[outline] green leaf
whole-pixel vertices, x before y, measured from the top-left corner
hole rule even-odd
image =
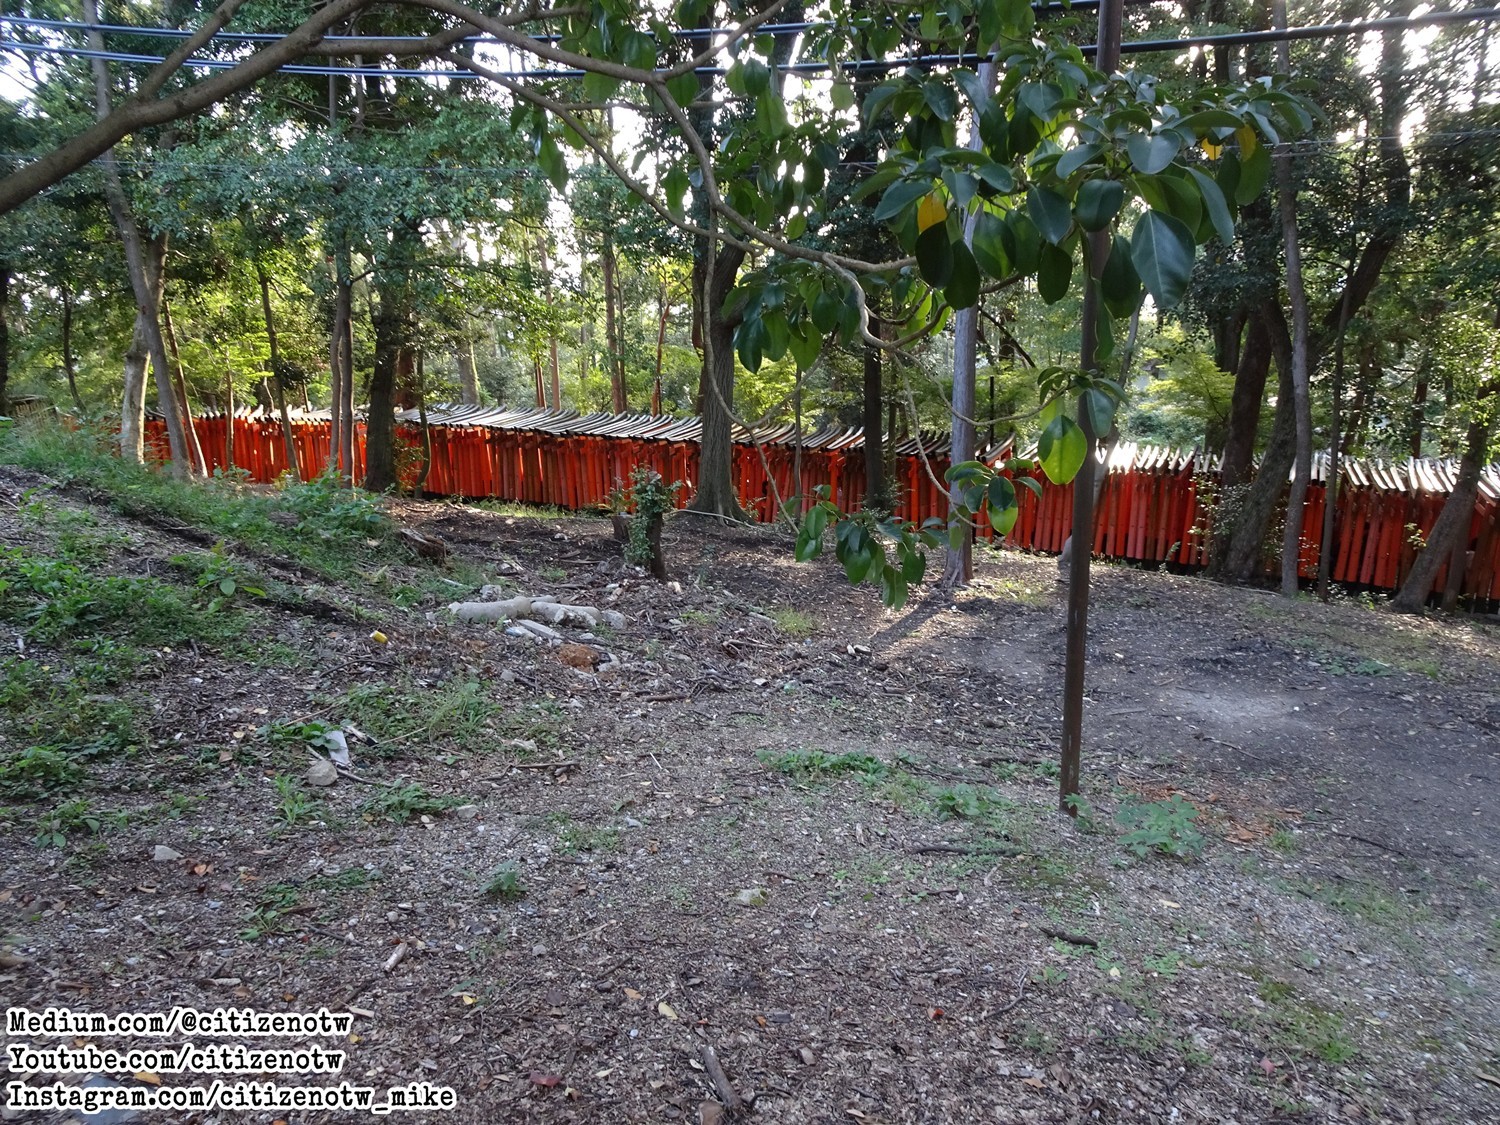
[[[1223,193],[1218,185],[1209,177],[1194,167],[1190,173],[1199,188],[1207,214],[1213,225],[1216,236],[1227,246],[1232,245],[1234,237],[1234,222]]]
[[[604,75],[592,72],[584,74],[583,83],[583,89],[585,98],[590,101],[605,101],[612,97],[617,91],[621,84],[620,80]],[[693,83],[693,91],[695,96],[698,87],[697,80],[691,76]]]
[[[1028,475],[1017,475],[1014,479],[1015,483],[1021,486],[1025,487],[1033,493],[1037,500],[1041,500],[1043,495],[1043,491],[1041,483],[1034,478]]]
[[[1033,187],[1027,191],[1027,211],[1043,238],[1055,246],[1066,237],[1072,225],[1072,211],[1067,199],[1045,188]]]
[[[1006,220],[1006,230],[1009,236],[1005,244],[1006,252],[1012,263],[1016,272],[1025,275],[1033,273],[1038,269],[1041,238],[1036,226],[1022,209],[1017,208],[1008,213]]]
[[[882,603],[889,608],[898,609],[904,605],[908,596],[908,584],[901,572],[886,564],[881,572],[880,577],[881,595]]]
[[[831,332],[838,327],[843,304],[842,295],[829,292],[827,289],[821,289],[813,300],[811,314],[814,325],[821,333]]]
[[[1016,495],[1012,482],[1004,476],[996,475],[990,480],[986,492],[986,500],[991,512],[992,522],[996,511],[1002,511],[1015,505],[1016,501]]]
[[[972,70],[962,69],[957,69],[952,72],[952,76],[955,82],[963,91],[975,109],[982,113],[990,100],[988,93],[976,72]]]
[[[936,116],[944,121],[951,121],[957,113],[957,98],[952,89],[939,79],[930,78],[923,84],[922,89],[924,101]]]
[[[792,332],[789,339],[789,349],[800,371],[805,371],[812,367],[821,355],[823,346],[823,335],[816,331],[814,325],[804,322],[801,326],[801,332]]]
[[[1269,177],[1271,169],[1271,157],[1267,145],[1257,144],[1251,154],[1240,158],[1239,177],[1235,190],[1235,200],[1241,206],[1247,206],[1261,194]]]
[[[769,69],[758,58],[748,57],[742,60],[744,93],[751,97],[757,97],[769,90],[771,83],[771,77]]]
[[[1017,521],[1019,514],[1019,505],[1013,502],[1010,506],[1002,509],[990,509],[990,523],[995,535],[1002,538],[1010,533]]]
[[[669,211],[680,218],[683,214],[683,201],[689,185],[689,178],[686,172],[679,166],[673,166],[667,173],[663,179],[663,187]]]
[[[1116,235],[1100,278],[1100,291],[1106,306],[1112,314],[1123,319],[1129,317],[1139,304],[1141,297],[1141,282],[1131,262],[1129,242],[1122,235]]]
[[[1124,200],[1124,186],[1120,182],[1111,180],[1087,180],[1080,186],[1075,205],[1075,210],[1080,226],[1085,230],[1091,232],[1105,229],[1120,211]]]
[[[221,592],[227,597],[233,596],[236,590],[236,583],[234,579],[230,577],[226,577],[221,579],[218,585]]]
[[[927,559],[925,553],[914,548],[907,548],[902,549],[901,568],[902,577],[909,583],[920,582],[925,574]]]
[[[1087,388],[1081,395],[1083,407],[1087,414],[1095,436],[1103,436],[1108,434],[1114,419],[1115,403],[1108,393],[1097,388]]]
[[[974,174],[990,188],[995,192],[1003,194],[1012,192],[1015,187],[1014,175],[1011,169],[1004,165],[993,161],[975,167]]]
[[[986,275],[996,279],[1008,276],[1010,265],[1005,253],[1002,232],[1004,222],[991,212],[981,211],[977,218],[973,234],[972,251],[977,263]]]
[[[667,83],[668,93],[679,106],[686,107],[697,97],[700,91],[700,84],[697,75],[690,73],[675,77]]]
[[[1135,226],[1131,243],[1131,261],[1137,274],[1159,308],[1165,310],[1179,304],[1187,286],[1194,262],[1195,242],[1192,233],[1180,220],[1156,211],[1148,211],[1141,215]]]
[[[785,234],[788,240],[794,241],[799,238],[805,233],[807,226],[807,216],[805,212],[799,212],[788,221]]]
[[[1071,254],[1050,243],[1044,243],[1041,247],[1037,275],[1037,289],[1044,302],[1050,305],[1062,299],[1068,292],[1074,265]]]
[[[841,111],[847,110],[853,106],[856,100],[854,90],[848,83],[841,81],[834,81],[830,91],[831,100],[835,109]]]
[[[981,277],[977,262],[969,247],[961,242],[952,245],[952,274],[944,290],[944,298],[953,309],[962,309],[971,307],[978,302]]]
[[[920,274],[928,284],[936,288],[941,288],[947,285],[953,273],[955,256],[945,223],[937,223],[926,230],[918,237],[915,247],[915,254]]]
[[[1072,480],[1083,463],[1087,453],[1087,442],[1082,430],[1072,419],[1060,414],[1042,431],[1038,445],[1038,457],[1049,480],[1056,484],[1065,484]]]
[[[1154,175],[1166,169],[1176,157],[1179,146],[1178,138],[1169,134],[1159,134],[1152,136],[1133,135],[1127,142],[1126,147],[1133,166],[1141,173]]]
[[[797,537],[794,552],[794,556],[797,562],[807,562],[818,556],[821,552],[822,546],[820,538],[810,535],[805,525]]]
[[[1090,143],[1077,146],[1063,153],[1055,167],[1055,172],[1058,177],[1065,180],[1100,154],[1104,145],[1097,143]]]
[[[899,181],[888,188],[875,210],[873,216],[876,221],[882,222],[887,221],[901,214],[932,191],[932,184],[929,179]]]

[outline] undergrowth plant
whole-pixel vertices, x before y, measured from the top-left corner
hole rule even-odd
[[[1199,815],[1196,808],[1179,794],[1173,793],[1169,799],[1147,802],[1132,798],[1123,802],[1116,814],[1116,821],[1127,830],[1121,838],[1123,846],[1137,856],[1144,857],[1154,852],[1171,858],[1192,859],[1201,855],[1206,842],[1194,823]]]

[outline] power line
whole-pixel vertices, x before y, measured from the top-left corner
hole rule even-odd
[[[1247,45],[1346,37],[1387,30],[1410,30],[1424,27],[1500,20],[1500,8],[1485,8],[1330,24],[1280,30],[1246,31],[1160,40],[1138,40],[1122,44],[1122,53],[1132,54],[1169,52],[1204,47]],[[459,69],[356,67],[291,63],[278,69],[280,73],[361,77],[439,77],[447,79],[473,79],[481,76]],[[30,53],[144,64],[162,63],[163,56],[100,51],[57,45],[32,44],[0,38],[0,48]],[[913,66],[960,65],[984,61],[987,56],[973,53],[923,55],[886,60],[858,60],[836,66],[842,72],[886,71]],[[493,72],[500,77],[516,79],[581,78],[585,70],[552,68]],[[790,63],[777,69],[790,74],[825,73],[836,68],[827,62]],[[190,59],[183,65],[203,69],[231,69],[243,60],[213,59]],[[726,68],[707,66],[695,69],[694,73],[716,77],[726,73]],[[1083,54],[1097,53],[1097,44],[1081,45]]]

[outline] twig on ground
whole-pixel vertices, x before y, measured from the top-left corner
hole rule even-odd
[[[738,1110],[744,1103],[729,1081],[712,1046],[705,1043],[701,1045],[700,1052],[705,1069],[713,1083],[721,1101],[727,1110],[732,1112]]]
[[[1329,834],[1338,837],[1364,843],[1390,853],[1410,859],[1409,853],[1389,844],[1357,834],[1330,830]]]
[[[1029,967],[1019,975],[1015,994],[1011,1001],[1004,1006],[982,1015],[980,1019],[989,1019],[1003,1015],[1013,1010],[1022,1002],[1031,973]]]
[[[974,848],[944,843],[937,844],[918,845],[908,849],[910,854],[950,854],[974,857],[995,856],[1018,857],[1033,854],[1020,846],[994,845],[982,848]]]
[[[1043,934],[1054,939],[1078,946],[1097,949],[1099,944],[1098,940],[1086,935],[1075,934],[1049,927],[1042,926],[1037,929]]]

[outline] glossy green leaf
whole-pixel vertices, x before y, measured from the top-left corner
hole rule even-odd
[[[1059,178],[1066,180],[1075,172],[1094,159],[1103,151],[1103,145],[1098,143],[1090,143],[1076,146],[1063,153],[1057,162],[1054,171]]]
[[[1081,185],[1076,198],[1075,209],[1079,224],[1084,230],[1092,232],[1105,229],[1120,211],[1124,200],[1124,186],[1120,182],[1111,180],[1088,180]]]
[[[1271,158],[1269,150],[1265,144],[1257,144],[1249,156],[1241,156],[1239,164],[1239,177],[1235,189],[1235,200],[1241,206],[1247,206],[1259,197],[1265,186],[1271,171]]]
[[[1115,411],[1115,401],[1104,391],[1092,387],[1084,390],[1081,396],[1082,404],[1095,435],[1101,437],[1108,434],[1113,423]]]
[[[1016,484],[1026,488],[1034,494],[1035,498],[1039,501],[1043,495],[1042,484],[1034,478],[1028,475],[1018,475],[1013,479]]]
[[[1016,524],[1019,514],[1019,505],[1013,502],[1009,507],[998,509],[991,508],[990,515],[990,523],[995,535],[1002,538],[1009,534]]]
[[[789,339],[789,349],[800,371],[806,371],[816,363],[823,350],[823,337],[812,324],[805,322],[801,326],[802,332],[791,332]]]
[[[1232,245],[1234,237],[1234,221],[1223,193],[1217,183],[1195,167],[1189,171],[1200,191],[1206,213],[1213,226],[1216,235],[1225,246]]]
[[[965,243],[959,242],[952,245],[952,264],[951,275],[944,289],[944,299],[954,309],[971,308],[978,300],[981,281],[980,271],[974,255]]]
[[[1087,453],[1087,442],[1081,428],[1070,418],[1059,414],[1042,432],[1038,444],[1038,457],[1049,480],[1056,484],[1065,484],[1072,480],[1083,463]]]
[[[1041,245],[1037,274],[1037,289],[1044,302],[1050,305],[1062,299],[1067,293],[1070,285],[1074,264],[1072,255],[1049,242]]]
[[[1142,285],[1131,261],[1130,244],[1122,235],[1116,235],[1100,277],[1100,292],[1106,306],[1113,315],[1127,319],[1135,310],[1141,299]]]
[[[1067,199],[1048,189],[1033,186],[1027,193],[1027,211],[1042,237],[1055,246],[1065,239],[1072,226],[1072,211]]]
[[[1168,309],[1179,303],[1186,289],[1193,267],[1195,248],[1194,236],[1180,220],[1156,211],[1147,211],[1137,221],[1131,240],[1131,261],[1136,273],[1160,309]]]
[[[1165,133],[1152,136],[1135,135],[1127,141],[1126,150],[1136,171],[1150,175],[1156,174],[1167,168],[1176,157],[1180,144],[1176,137]]]
[[[915,247],[915,255],[922,278],[932,287],[941,288],[947,285],[952,276],[954,268],[954,252],[945,223],[937,223],[926,230],[918,237]]]
[[[902,180],[892,185],[885,193],[875,209],[873,217],[876,221],[883,222],[900,215],[932,191],[932,183],[926,180]]]
[[[986,501],[991,511],[992,520],[996,511],[1012,507],[1016,501],[1014,486],[1010,479],[996,474],[990,481],[986,491]]]
[[[831,100],[835,109],[841,111],[846,110],[854,106],[856,100],[854,91],[851,85],[843,81],[834,81],[830,91]]]
[[[671,79],[667,84],[668,92],[677,104],[684,107],[690,105],[698,97],[700,90],[700,84],[698,76],[694,74],[684,74]]]
[[[1009,275],[1010,264],[1005,252],[1002,234],[1004,223],[998,216],[983,210],[977,217],[973,234],[972,252],[980,269],[988,276],[994,278],[1003,278]]]
[[[908,584],[902,573],[887,564],[880,573],[881,602],[889,608],[898,609],[904,605],[908,597]]]

